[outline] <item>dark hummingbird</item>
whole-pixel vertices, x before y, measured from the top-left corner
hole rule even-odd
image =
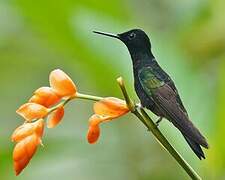
[[[181,133],[191,148],[201,161],[201,157],[205,159],[205,156],[201,147],[208,148],[208,143],[204,137],[191,121],[185,108],[183,104],[173,81],[167,73],[160,67],[151,51],[151,45],[150,41],[148,37],[144,31],[140,29],[134,29],[132,30],[118,34],[114,34],[97,31],[93,32],[99,34],[119,39],[125,44],[129,51],[132,60],[133,66],[134,84],[135,90],[141,102],[142,106],[150,110],[155,114],[160,117],[157,124],[164,118],[168,119]]]

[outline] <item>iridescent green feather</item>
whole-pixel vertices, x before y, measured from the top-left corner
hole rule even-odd
[[[140,82],[143,88],[147,94],[151,95],[153,90],[160,87],[164,85],[165,84],[164,82],[159,80],[154,74],[152,71],[151,67],[145,67],[141,69],[138,74]]]

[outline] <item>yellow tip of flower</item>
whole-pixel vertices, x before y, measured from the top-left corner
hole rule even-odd
[[[117,82],[121,85],[123,85],[124,81],[123,83],[123,78],[121,76],[117,78]]]

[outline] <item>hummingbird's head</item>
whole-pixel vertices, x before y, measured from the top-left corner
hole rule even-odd
[[[130,53],[132,54],[140,52],[146,52],[150,51],[151,47],[151,45],[150,41],[148,37],[144,31],[140,29],[133,29],[126,32],[118,34],[105,33],[105,32],[94,31],[94,33],[95,33],[111,37],[116,38],[120,40],[126,45],[129,50]]]
[[[119,34],[118,35],[119,39],[126,45],[130,52],[133,51],[133,52],[146,50],[150,50],[151,46],[150,41],[148,37],[144,31],[140,29],[133,29],[126,32]]]

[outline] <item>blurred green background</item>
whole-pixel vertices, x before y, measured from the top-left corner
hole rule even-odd
[[[91,30],[100,30],[117,33],[134,28],[142,28],[148,33],[152,42],[153,51],[160,64],[173,78],[192,120],[207,138],[211,148],[205,151],[207,159],[200,162],[190,149],[178,131],[167,121],[163,121],[160,125],[160,129],[181,154],[204,179],[216,180],[225,179],[225,109],[225,0],[183,0],[179,1],[155,0],[116,0],[112,1],[96,0],[40,0],[36,1],[26,0],[0,0],[0,110],[1,114],[0,137],[0,180],[46,180],[50,179],[81,180],[113,180],[182,179],[188,179],[188,177],[174,159],[161,147],[147,130],[133,115],[129,114],[114,122],[102,124],[102,132],[99,142],[94,145],[89,145],[86,140],[86,134],[88,126],[88,119],[92,113],[92,102],[83,100],[75,100],[67,106],[65,118],[61,124],[53,129],[46,129],[43,141],[46,147],[40,147],[29,165],[19,177],[15,177],[12,164],[12,152],[14,145],[10,140],[11,134],[16,127],[23,123],[23,119],[16,115],[15,110],[31,96],[33,91],[39,87],[48,85],[48,76],[51,70],[60,68],[70,75],[77,85],[80,92],[104,96],[115,96],[123,98],[116,82],[116,78],[121,75],[125,79],[129,92],[136,101],[138,100],[134,92],[131,61],[126,47],[119,41],[95,35]]]

